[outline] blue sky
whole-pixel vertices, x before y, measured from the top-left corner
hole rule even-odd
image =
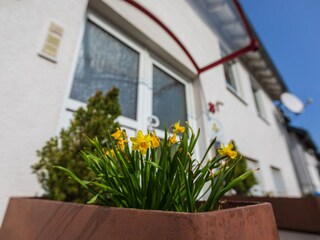
[[[292,116],[292,125],[304,128],[309,131],[320,151],[320,52],[320,0],[266,0],[262,1],[252,0],[240,0],[242,6],[270,56],[287,85],[290,91],[305,102],[310,96],[313,100],[313,103],[307,107],[301,115],[297,116]]]

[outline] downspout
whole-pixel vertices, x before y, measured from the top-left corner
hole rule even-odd
[[[170,30],[168,26],[151,12],[137,2],[133,0],[123,0],[140,11],[146,15],[165,31],[179,46],[189,59],[195,68],[198,75],[204,72],[217,66],[240,56],[248,52],[257,50],[259,46],[258,41],[256,40],[244,13],[238,0],[233,0],[233,2],[245,27],[247,34],[249,35],[250,41],[249,45],[238,50],[222,58],[221,59],[201,68],[184,45],[174,33]]]

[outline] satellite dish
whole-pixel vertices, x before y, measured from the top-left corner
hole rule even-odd
[[[290,111],[296,114],[300,114],[304,109],[304,103],[296,96],[290,93],[286,92],[282,94],[280,98],[281,99],[281,103]]]

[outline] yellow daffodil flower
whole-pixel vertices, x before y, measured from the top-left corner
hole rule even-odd
[[[151,147],[151,138],[150,134],[144,135],[143,134],[141,130],[139,130],[137,134],[137,137],[131,137],[130,139],[133,144],[132,149],[135,150],[140,150],[140,152],[144,155],[146,153],[147,149]]]
[[[124,151],[125,145],[128,141],[122,138],[119,138],[117,144],[119,148],[123,151]]]
[[[181,126],[180,125],[180,121],[179,121],[175,123],[174,126],[174,134],[181,133],[183,133],[185,131],[185,127]]]
[[[160,141],[158,137],[157,137],[155,133],[153,134],[151,134],[151,142],[152,148],[156,148],[159,147],[160,143]]]
[[[108,150],[105,152],[108,157],[115,157],[115,153],[113,149],[109,150],[111,151]]]
[[[235,159],[238,153],[236,151],[232,150],[234,148],[233,143],[229,143],[229,145],[227,146],[223,144],[222,143],[222,148],[218,150],[219,154],[222,156],[226,156],[226,155],[230,157],[231,159]]]
[[[117,131],[115,133],[111,134],[112,137],[117,140],[121,138],[122,138],[124,132],[119,128],[117,128]]]
[[[175,144],[177,142],[176,138],[177,136],[178,135],[174,134],[169,138],[169,140],[171,144]]]

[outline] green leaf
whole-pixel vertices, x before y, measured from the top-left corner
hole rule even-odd
[[[144,162],[151,165],[156,168],[160,170],[162,170],[162,169],[159,165],[154,162],[145,160]]]
[[[90,189],[88,187],[88,182],[85,182],[83,181],[74,174],[73,172],[66,168],[59,166],[53,166],[54,168],[59,169],[63,171],[69,175],[70,177],[76,181],[82,186],[86,189]]]
[[[96,201],[99,196],[100,196],[101,192],[100,192],[97,194],[88,201],[87,204],[92,204]]]

